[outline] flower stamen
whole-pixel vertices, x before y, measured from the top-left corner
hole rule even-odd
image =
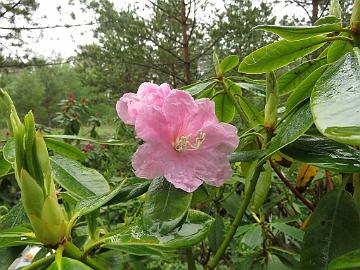
[[[177,138],[174,145],[174,149],[178,152],[180,152],[198,150],[204,141],[206,136],[206,133],[202,131],[200,131],[196,137],[195,139],[195,143],[193,145],[190,140],[191,139],[191,135],[185,136],[181,136]]]

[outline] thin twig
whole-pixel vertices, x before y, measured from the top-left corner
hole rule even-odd
[[[269,159],[271,166],[272,167],[274,171],[280,179],[291,191],[296,197],[300,200],[312,211],[314,211],[315,207],[314,204],[307,200],[291,183],[287,178],[276,166],[271,159]]]

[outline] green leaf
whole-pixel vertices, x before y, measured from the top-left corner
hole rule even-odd
[[[210,249],[214,252],[216,252],[225,238],[224,235],[225,230],[224,223],[222,216],[218,214],[216,214],[215,221],[211,227],[208,237]]]
[[[225,94],[218,94],[212,99],[215,103],[215,109],[216,115],[219,121],[228,123],[232,121],[235,115],[235,107],[232,102],[230,98]]]
[[[195,245],[201,241],[207,236],[214,221],[214,219],[205,213],[193,210],[189,210],[189,212],[186,221],[179,227],[174,230],[170,233],[165,235],[161,235],[158,233],[150,233],[142,228],[142,226],[136,225],[131,225],[128,227],[124,227],[119,230],[117,234],[107,238],[105,242],[102,246],[111,249],[121,249],[126,248],[130,249],[135,248],[140,251],[145,248],[152,248],[158,251],[173,251],[177,249],[189,247]]]
[[[12,167],[10,163],[4,159],[2,154],[0,151],[0,179],[4,176],[8,174]]]
[[[12,264],[16,258],[20,257],[23,247],[8,247],[4,248],[0,248],[0,269],[9,269],[10,265],[12,265]]]
[[[316,36],[311,38],[295,41],[281,40],[277,42],[270,44],[255,51],[249,55],[245,57],[239,67],[239,72],[254,74],[269,72],[284,66],[316,50],[325,44],[324,43],[329,39],[321,36]]]
[[[310,107],[308,102],[305,102],[291,115],[282,122],[279,125],[276,130],[276,135],[272,139],[270,143],[268,148],[267,153],[263,159],[263,161],[280,149],[296,140],[310,128],[313,122]]]
[[[140,196],[147,192],[150,184],[151,183],[147,181],[144,183],[138,183],[130,185],[127,186],[123,188],[116,194],[114,198],[113,198],[108,202],[104,205],[111,205],[116,204],[127,201]]]
[[[319,137],[306,135],[302,135],[299,139],[283,148],[281,152],[295,159],[308,164],[314,165],[321,168],[328,169],[339,172],[351,173],[360,172],[360,151],[349,146],[329,139],[325,137]]]
[[[97,144],[107,145],[122,146],[126,146],[130,145],[130,143],[122,142],[124,141],[110,139],[108,140],[97,140],[90,138],[83,137],[74,135],[66,135],[48,134],[43,136],[45,137],[43,138],[50,138],[61,139],[74,140],[85,141]]]
[[[115,250],[110,250],[96,255],[92,257],[98,262],[105,266],[107,270],[122,270],[126,269],[124,263],[127,261],[124,258],[123,254],[119,251]]]
[[[323,17],[317,20],[314,24],[315,25],[330,24],[341,23],[341,19],[340,19],[335,16],[325,16],[327,17]]]
[[[252,29],[257,30],[262,30],[276,34],[281,37],[288,40],[298,40],[307,38],[322,34],[326,34],[332,32],[336,32],[341,30],[342,26],[338,24],[323,24],[316,26],[287,26],[265,25],[259,25]]]
[[[231,163],[238,162],[249,162],[254,161],[260,158],[265,152],[262,150],[247,150],[249,151],[245,151],[235,152],[229,155],[229,159]]]
[[[214,50],[212,57],[213,59],[213,63],[215,70],[216,76],[219,77],[221,75],[220,70],[220,64],[218,56]]]
[[[342,57],[342,56],[351,51],[353,47],[352,46],[349,42],[340,40],[335,40],[337,41],[332,42],[328,49],[327,58],[328,63],[332,63],[336,61]],[[351,37],[351,33],[341,33],[340,37],[341,36],[348,37]]]
[[[109,185],[105,178],[98,172],[95,170],[84,166],[76,161],[73,160],[66,157],[56,155],[50,158],[53,175],[56,182],[59,184],[75,197],[82,198],[90,197],[96,195],[101,195],[106,193],[110,191]]]
[[[245,82],[237,82],[236,84],[240,86],[241,88],[246,90],[258,96],[265,96],[265,87],[264,85],[251,83]]]
[[[268,257],[267,263],[265,267],[264,266],[264,270],[290,270],[290,268],[285,265],[279,258],[278,256],[271,254]]]
[[[250,102],[249,100],[244,97],[240,95],[236,96],[238,97],[239,104],[241,108],[246,116],[251,126],[254,126],[263,123],[264,120],[262,115],[258,110],[255,105]]]
[[[360,93],[359,89],[360,75],[360,50],[354,47],[354,52],[349,53],[336,62],[319,78],[313,90],[311,97],[311,109],[314,117],[314,121],[319,131],[326,136],[336,141],[349,144],[360,145]]]
[[[187,213],[191,203],[192,194],[176,188],[162,176],[153,180],[152,181],[148,190],[144,206],[142,221],[145,228],[150,231],[154,232],[158,232],[162,234],[167,234],[176,228]]]
[[[276,229],[293,238],[301,242],[302,240],[303,242],[304,235],[304,231],[301,230],[295,227],[288,225],[284,223],[271,223],[271,226]]]
[[[187,91],[188,92],[193,96],[200,94],[201,94],[206,90],[211,88],[217,83],[212,79],[204,81],[198,82],[197,82],[193,84],[182,87],[181,90]]]
[[[37,241],[33,232],[30,228],[22,226],[12,227],[14,228],[5,229],[0,231],[0,248],[5,247],[19,246],[31,244],[32,245],[40,245],[39,241]]]
[[[325,71],[328,67],[328,65],[323,65],[314,71],[305,79],[298,85],[288,98],[285,105],[287,110],[289,111],[297,105],[306,99],[310,97],[313,88],[315,84],[319,78]]]
[[[0,230],[9,229],[13,228],[20,225],[29,224],[29,221],[26,214],[22,204],[21,201],[20,202],[11,208],[10,211],[0,218]]]
[[[329,14],[338,18],[341,19],[342,11],[341,6],[339,2],[339,0],[332,0],[330,1]]]
[[[357,249],[343,255],[335,258],[329,263],[327,270],[332,270],[354,268],[360,269],[360,249]]]
[[[84,160],[86,156],[85,155],[81,150],[74,146],[58,140],[47,138],[46,137],[45,141],[48,148],[52,150],[56,153],[67,157],[76,160],[82,161]]]
[[[91,270],[93,269],[79,261],[70,258],[64,257],[63,257],[59,263],[59,261],[55,261],[46,269],[49,270],[75,270],[73,269],[80,270]]]
[[[268,191],[269,193],[272,177],[272,170],[271,166],[267,163],[264,165],[265,171],[261,172],[252,197],[249,207],[251,210],[256,212],[262,206],[265,201],[267,197]],[[248,185],[248,183],[250,180],[249,178],[245,179],[247,180],[246,184]],[[251,177],[252,175],[254,173],[251,173]]]
[[[311,60],[303,63],[299,65],[293,69],[285,73],[279,77],[278,82],[278,87],[279,95],[284,95],[292,91],[305,79],[314,71],[323,65],[327,63],[326,58],[321,58],[319,59]]]
[[[241,243],[244,243],[247,247],[252,248],[258,247],[262,245],[263,241],[263,233],[261,225],[257,224],[256,225],[246,232],[241,240]]]
[[[323,197],[316,208],[310,219],[309,224],[305,232],[301,255],[301,269],[306,270],[318,270],[327,269],[327,265],[332,259],[345,254],[355,249],[360,248],[360,221],[358,212],[351,195],[347,192],[343,190],[334,190]]]
[[[237,66],[239,62],[239,57],[236,55],[230,55],[226,57],[221,61],[219,68],[222,75],[223,74],[224,74]]]
[[[91,213],[93,211],[101,207],[107,203],[112,199],[121,191],[122,187],[121,183],[113,190],[108,192],[108,193],[98,196],[87,197],[79,201],[74,210],[75,214],[76,215],[80,216]]]
[[[12,138],[6,142],[6,143],[3,148],[3,156],[5,160],[12,164],[15,162],[15,140]]]

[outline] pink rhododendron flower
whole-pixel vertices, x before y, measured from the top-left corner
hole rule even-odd
[[[136,105],[136,116],[132,115],[137,136],[144,141],[133,156],[132,163],[135,170],[135,174],[139,177],[150,179],[163,176],[176,187],[188,192],[193,192],[204,182],[216,186],[221,186],[225,180],[231,177],[232,173],[231,167],[227,156],[236,149],[238,142],[237,129],[232,125],[225,123],[219,123],[215,115],[215,105],[213,101],[206,99],[194,100],[192,96],[186,92],[177,90],[172,90],[161,96],[158,89],[154,87],[148,92],[149,98],[142,97],[142,100],[152,100],[152,102],[144,102],[139,98],[136,102],[140,102]],[[127,112],[120,115],[123,120],[132,113],[131,103],[127,103]]]
[[[122,96],[119,100],[116,105],[116,109],[119,117],[127,124],[134,125],[136,119],[139,112],[143,106],[152,106],[156,108],[160,109],[163,103],[164,98],[170,93],[170,88],[168,84],[163,84],[159,86],[155,84],[149,83],[144,83],[140,85],[137,94],[131,93],[127,93]]]

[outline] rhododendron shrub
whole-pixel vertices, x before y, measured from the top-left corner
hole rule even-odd
[[[129,93],[120,98],[116,106],[119,117],[125,122],[134,125],[137,137],[144,141],[132,158],[132,162],[136,176],[149,179],[163,176],[176,187],[188,192],[194,192],[203,182],[215,186],[221,186],[225,180],[230,178],[232,174],[231,166],[228,160],[228,155],[235,150],[239,142],[236,128],[232,125],[219,122],[215,114],[215,103],[207,98],[196,100],[188,93],[180,90],[169,90],[169,85],[163,84],[159,86],[149,83],[143,83],[136,94]]]
[[[120,140],[70,135],[52,135],[36,130],[35,118],[30,112],[22,122],[8,93],[0,89],[0,108],[7,123],[10,136],[0,146],[0,183],[5,178],[20,188],[21,198],[14,208],[0,207],[0,260],[5,270],[19,253],[18,246],[22,249],[29,245],[42,246],[33,264],[21,269],[96,269],[183,269],[186,261],[187,269],[225,269],[268,269],[330,270],[356,268],[360,266],[360,138],[360,0],[355,1],[349,26],[343,26],[338,0],[331,0],[329,16],[323,17],[312,26],[260,26],[256,28],[279,35],[280,39],[255,51],[240,61],[239,56],[231,55],[219,61],[215,52],[213,56],[214,74],[211,78],[172,90],[169,84],[142,83],[136,93],[127,88],[116,104],[116,111],[122,122],[134,127]],[[106,154],[98,158],[105,168],[106,177],[94,169],[83,165],[89,157],[95,158],[96,145],[106,146],[106,152],[112,151],[112,147],[137,149],[131,159],[133,170],[127,169],[131,161],[122,156],[113,164]],[[108,165],[118,166],[117,172],[110,175]],[[168,265],[176,259],[180,263]]]

